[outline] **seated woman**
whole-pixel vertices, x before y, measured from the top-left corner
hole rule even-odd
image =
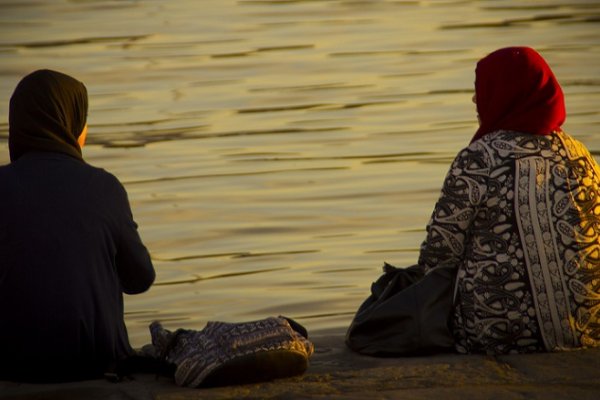
[[[452,164],[443,184],[442,192],[427,228],[427,236],[421,247],[418,263],[427,278],[435,271],[450,269],[455,288],[448,310],[455,349],[462,353],[500,354],[549,351],[600,345],[600,169],[585,146],[560,129],[566,115],[562,91],[550,68],[538,53],[528,47],[511,47],[495,51],[477,62],[474,99],[479,114],[480,126],[468,147],[460,151]],[[365,338],[356,336],[351,326],[347,343],[359,352],[365,347]],[[417,293],[425,298],[433,293]]]
[[[0,359],[0,379],[35,381],[62,381],[92,378],[101,375],[110,364],[128,356],[132,352],[123,318],[123,293],[134,294],[146,291],[154,281],[155,273],[150,257],[139,236],[124,188],[114,176],[84,162],[81,152],[86,137],[88,100],[85,85],[71,77],[55,71],[39,70],[25,77],[17,86],[10,100],[9,119],[9,147],[11,163],[0,168]]]
[[[586,148],[560,129],[566,114],[562,91],[550,68],[539,54],[530,48],[515,47],[497,50],[478,62],[476,70],[475,99],[481,125],[468,147],[458,153],[445,180],[440,198],[434,210],[420,254],[419,263],[427,271],[444,264],[456,266],[453,325],[456,347],[459,352],[484,352],[497,354],[545,351],[600,345],[600,238],[600,169]]]

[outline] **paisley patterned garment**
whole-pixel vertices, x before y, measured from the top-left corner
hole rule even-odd
[[[547,136],[533,135],[507,131],[499,131],[485,135],[461,151],[455,159],[445,180],[441,195],[427,228],[427,237],[421,247],[419,262],[427,271],[441,265],[455,265],[457,275],[454,304],[454,332],[457,350],[464,353],[479,352],[494,354],[546,351],[600,345],[600,169],[586,148],[566,133],[558,131]]]

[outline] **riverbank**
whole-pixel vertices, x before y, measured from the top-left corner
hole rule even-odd
[[[477,399],[596,399],[600,390],[600,348],[560,353],[493,357],[483,356],[464,356],[453,354],[404,358],[374,358],[357,355],[345,348],[341,331],[316,333],[311,339],[315,342],[316,351],[307,372],[302,376],[257,384],[207,389],[190,389],[177,387],[169,379],[146,375],[135,375],[129,380],[115,384],[100,380],[56,385],[37,385],[0,382],[0,399],[21,400],[96,399],[127,400],[259,399],[438,399],[450,400]]]

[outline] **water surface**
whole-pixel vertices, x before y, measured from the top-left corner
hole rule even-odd
[[[600,1],[487,1],[215,0],[135,1],[55,0],[0,3],[0,163],[8,163],[7,140],[8,99],[20,77],[37,68],[58,69],[85,81],[90,95],[89,136],[84,155],[89,163],[110,170],[125,184],[141,233],[153,257],[158,275],[156,285],[146,294],[126,298],[127,324],[135,346],[148,341],[147,324],[157,318],[170,327],[200,328],[209,320],[241,321],[282,314],[295,318],[310,330],[346,327],[385,261],[404,267],[415,262],[428,220],[449,163],[477,129],[472,100],[474,62],[491,51],[509,45],[535,46],[551,64],[565,91],[569,116],[564,128],[582,140],[596,154],[600,155]]]

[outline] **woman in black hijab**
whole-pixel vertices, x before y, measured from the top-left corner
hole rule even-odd
[[[31,381],[63,381],[91,378],[102,375],[110,364],[127,357],[132,352],[123,318],[123,293],[134,294],[146,291],[154,281],[155,273],[148,253],[139,236],[124,188],[114,176],[84,162],[81,152],[87,130],[86,120],[88,105],[86,88],[82,83],[67,75],[49,70],[39,70],[25,77],[17,86],[10,100],[9,119],[9,147],[11,163],[0,168],[0,379]]]

